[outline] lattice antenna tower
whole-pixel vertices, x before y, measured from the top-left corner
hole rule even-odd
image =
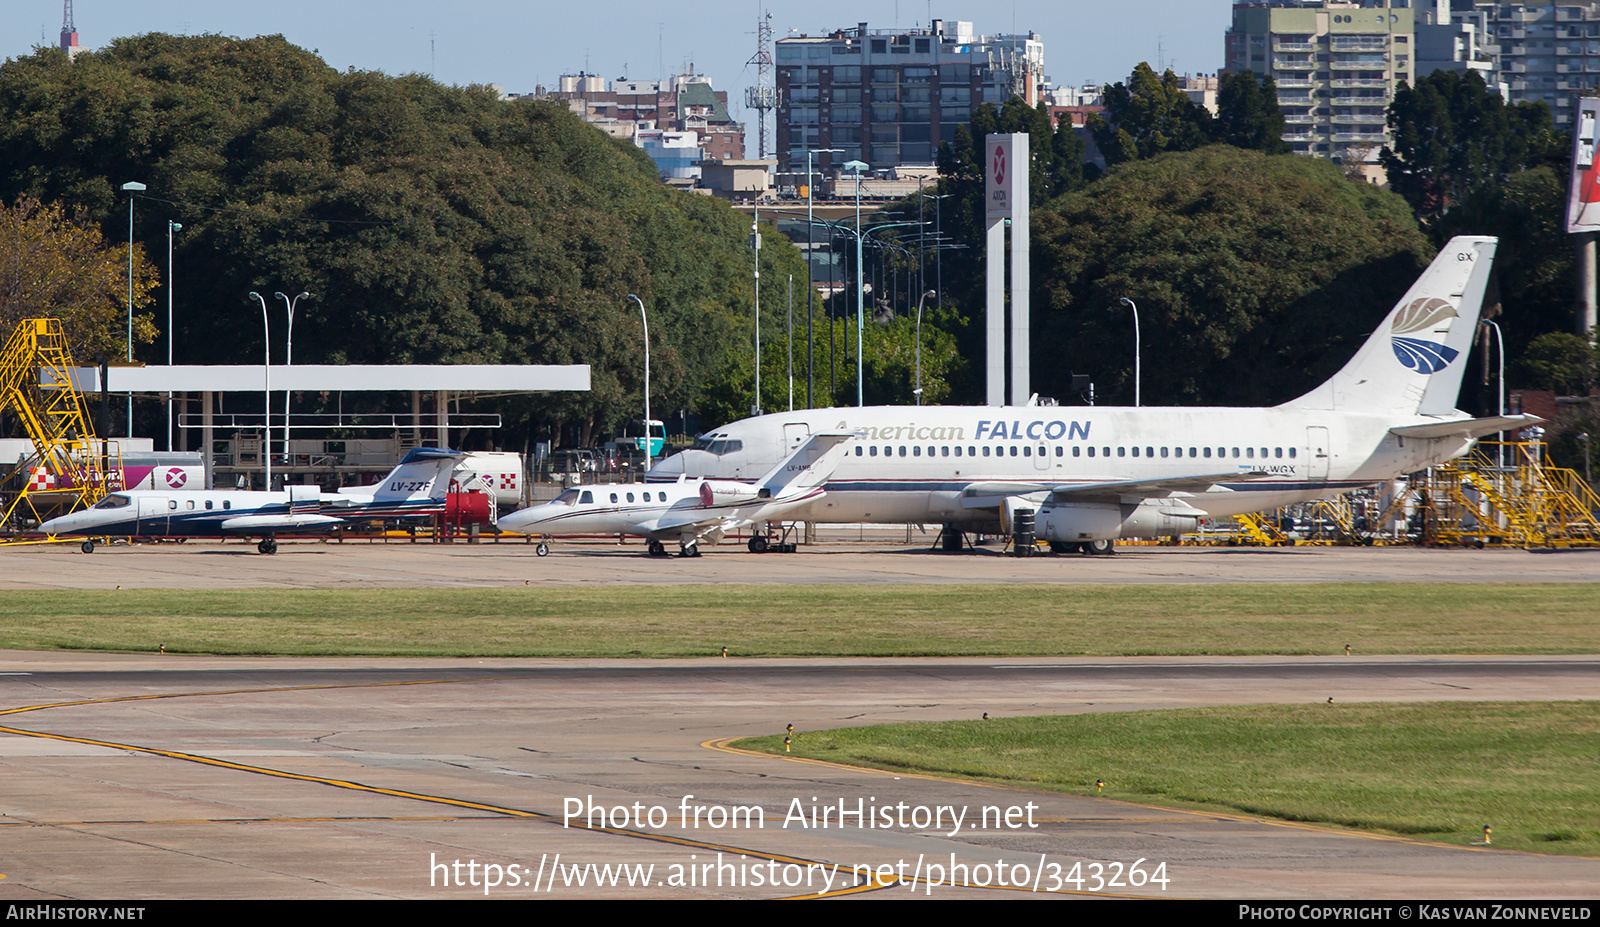
[[[768,138],[767,113],[777,107],[777,96],[774,80],[774,61],[772,53],[772,14],[768,12],[758,18],[758,47],[756,55],[746,63],[757,65],[757,85],[746,89],[746,107],[757,111],[758,129],[758,158],[766,159],[768,152]]]
[[[72,0],[64,0],[63,23],[60,36],[60,46],[64,51],[78,46],[78,38],[74,18]]]

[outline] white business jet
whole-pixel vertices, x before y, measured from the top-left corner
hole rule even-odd
[[[786,518],[789,511],[815,502],[824,494],[821,485],[845,456],[846,444],[854,435],[844,432],[820,432],[809,435],[754,481],[708,480],[602,485],[566,489],[552,501],[502,516],[497,523],[501,530],[527,534],[625,534],[646,537],[650,556],[665,556],[665,540],[677,539],[682,557],[697,557],[701,540],[720,538],[726,532],[746,525]],[[548,540],[541,540],[536,550],[539,557],[549,554]]]
[[[1303,396],[1275,407],[879,407],[801,410],[741,420],[701,436],[692,448],[663,460],[647,474],[647,480],[740,479],[766,470],[816,430],[851,431],[860,436],[824,485],[826,494],[786,513],[788,519],[817,522],[943,523],[946,550],[960,550],[962,530],[1009,534],[1013,512],[1034,509],[1036,536],[1057,549],[1111,554],[1115,539],[1171,536],[1196,530],[1200,518],[1248,513],[1333,496],[1463,455],[1478,436],[1521,428],[1540,420],[1527,414],[1474,419],[1455,405],[1497,242],[1494,238],[1460,237],[1451,240],[1342,370]]]
[[[87,536],[80,547],[85,553],[94,552],[94,537],[156,537],[233,536],[261,538],[257,549],[264,554],[276,553],[278,532],[323,530],[353,520],[400,519],[443,514],[452,471],[466,453],[432,448],[411,449],[382,482],[364,487],[341,488],[335,493],[324,492],[317,486],[292,485],[281,491],[213,491],[173,492],[137,490],[109,494],[91,508],[45,521],[38,529],[49,536]]]

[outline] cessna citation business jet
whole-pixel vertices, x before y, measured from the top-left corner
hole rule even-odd
[[[277,552],[276,532],[322,530],[350,520],[393,519],[443,514],[451,474],[464,452],[427,448],[412,448],[382,482],[366,487],[341,488],[335,493],[325,493],[317,486],[290,485],[283,491],[207,491],[172,493],[141,490],[109,494],[91,508],[46,521],[38,529],[49,536],[69,535],[90,536],[81,546],[85,554],[94,551],[94,537],[123,536],[155,537],[222,536],[261,537],[257,550],[266,555]]]
[[[665,539],[677,539],[681,556],[698,557],[701,539],[719,539],[724,532],[749,524],[786,518],[792,509],[813,504],[824,494],[821,485],[844,457],[846,442],[856,436],[846,432],[809,433],[754,482],[715,480],[599,485],[567,489],[549,503],[532,506],[499,518],[498,528],[524,534],[625,534],[646,537],[651,556],[665,555]],[[535,552],[541,557],[549,553],[548,542],[542,539]]]
[[[692,448],[665,459],[647,474],[647,480],[740,479],[765,470],[817,430],[852,431],[859,437],[824,485],[825,495],[784,513],[786,519],[821,522],[944,523],[946,550],[960,549],[960,530],[1005,533],[1016,510],[1035,509],[1035,535],[1060,550],[1110,553],[1115,539],[1160,537],[1195,531],[1201,518],[1249,513],[1332,496],[1463,455],[1477,436],[1524,427],[1540,419],[1525,415],[1475,419],[1454,408],[1495,250],[1495,238],[1457,237],[1446,246],[1344,368],[1322,385],[1294,400],[1272,408],[956,407],[881,407],[803,410],[742,420],[701,436]]]

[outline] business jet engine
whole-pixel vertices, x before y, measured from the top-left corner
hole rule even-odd
[[[707,508],[719,505],[739,504],[771,498],[771,489],[750,483],[724,480],[706,480],[700,485],[699,496],[702,506]]]

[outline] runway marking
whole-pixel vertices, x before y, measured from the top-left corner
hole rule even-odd
[[[0,828],[57,827],[95,827],[125,825],[138,826],[216,824],[277,824],[363,822],[451,822],[474,821],[504,821],[502,816],[334,816],[179,819],[147,820],[42,821],[0,821]]]

